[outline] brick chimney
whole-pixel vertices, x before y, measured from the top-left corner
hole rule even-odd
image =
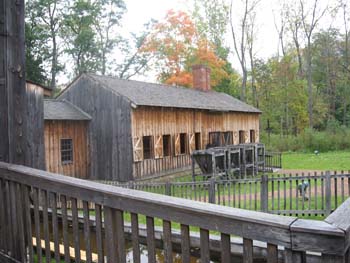
[[[211,90],[210,81],[210,76],[211,72],[210,68],[209,68],[204,65],[195,65],[192,67],[193,79],[193,88],[199,90],[205,91],[209,91]]]

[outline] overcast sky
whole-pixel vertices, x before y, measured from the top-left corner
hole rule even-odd
[[[192,6],[192,0],[125,0],[127,8],[127,12],[124,16],[122,24],[122,32],[126,35],[130,32],[136,33],[142,30],[144,24],[152,19],[161,20],[165,17],[167,10],[171,9],[188,11],[190,14]],[[275,27],[274,17],[278,16],[278,7],[281,1],[279,0],[261,0],[259,4],[257,15],[257,28],[255,46],[255,53],[258,58],[266,59],[277,53],[278,45],[278,36]],[[322,19],[318,29],[322,28],[326,29],[332,24],[335,26],[341,27],[341,20],[338,16],[339,21],[333,21],[328,14]],[[134,78],[135,79],[143,80],[152,82],[156,82],[156,78],[155,74],[150,73],[146,76],[142,76]],[[233,66],[237,71],[240,68],[238,62],[235,58],[234,52],[229,56]],[[337,0],[319,0],[321,6],[333,6]],[[240,0],[234,0],[234,10],[237,14],[241,13]],[[227,37],[227,44],[233,51],[230,34],[228,32]],[[306,1],[311,4],[315,1]],[[298,0],[289,0],[293,2]]]

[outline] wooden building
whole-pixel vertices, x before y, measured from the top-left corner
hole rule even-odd
[[[257,109],[238,100],[226,94],[212,91],[210,87],[210,71],[201,65],[193,68],[194,89],[119,79],[112,77],[100,76],[92,74],[84,74],[79,77],[60,94],[58,98],[66,100],[91,116],[91,120],[87,123],[90,155],[90,170],[89,178],[93,179],[126,181],[188,168],[191,163],[190,153],[194,150],[211,146],[255,142],[259,142],[259,117],[261,112]]]
[[[44,131],[45,135],[45,150],[46,170],[52,172],[85,179],[89,178],[89,144],[87,131],[87,127],[91,117],[81,110],[67,101],[53,100],[44,100],[44,111],[45,127]]]

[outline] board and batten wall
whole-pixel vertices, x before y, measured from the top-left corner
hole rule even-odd
[[[191,158],[189,152],[186,154],[174,155],[174,135],[181,133],[192,134],[197,133],[201,133],[201,148],[204,149],[209,142],[209,132],[233,132],[233,144],[239,144],[239,130],[245,130],[248,135],[250,130],[255,130],[255,141],[259,142],[259,114],[255,113],[225,112],[212,112],[205,110],[199,110],[142,106],[132,110],[132,135],[135,145],[135,138],[139,139],[145,136],[150,136],[171,135],[171,156],[137,161],[133,163],[133,172],[134,178],[140,178],[149,175],[156,174],[160,174],[166,171],[187,167],[191,164]]]
[[[86,179],[89,177],[89,149],[87,131],[88,121],[60,121],[45,120],[45,146],[46,170],[50,172],[57,173],[77,178]],[[70,163],[63,164],[61,160],[61,139],[72,139],[73,145],[73,161]]]
[[[44,91],[42,87],[38,85],[31,83],[27,82],[26,85],[27,113],[26,117],[27,119],[26,123],[27,127],[26,131],[27,135],[26,159],[25,164],[30,167],[43,170],[45,169],[45,157],[44,134],[44,114],[43,107]]]
[[[131,134],[131,109],[130,102],[118,94],[104,87],[87,75],[83,74],[68,87],[58,98],[65,99],[78,107],[90,115],[93,119],[89,122],[88,129],[89,140],[90,146],[91,166],[89,179],[100,180],[128,181],[133,179],[132,174],[132,168],[133,158]]]

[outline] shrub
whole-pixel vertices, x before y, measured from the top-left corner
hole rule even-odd
[[[297,136],[282,136],[275,134],[271,134],[270,141],[268,140],[268,136],[266,133],[262,133],[261,140],[266,145],[268,150],[285,152],[290,151],[308,152],[312,152],[316,151],[323,152],[339,150],[345,150],[350,149],[350,130],[340,126],[337,130],[334,130],[334,125],[331,129],[324,131],[319,131],[307,129],[301,134]]]

